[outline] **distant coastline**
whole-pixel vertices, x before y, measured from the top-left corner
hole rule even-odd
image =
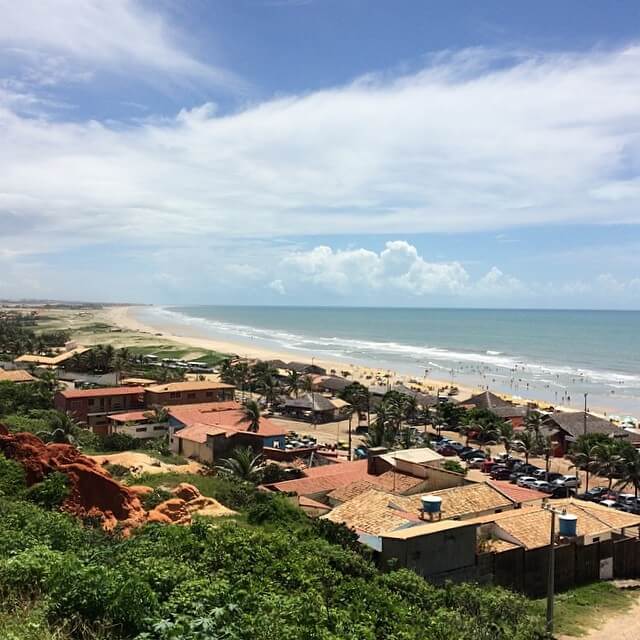
[[[536,374],[537,378],[549,382],[546,396],[540,392],[540,386],[529,391],[523,377],[515,391],[505,386],[509,355],[493,349],[471,354],[451,352],[436,353],[437,357],[454,357],[463,359],[459,369],[449,376],[449,370],[434,357],[429,360],[429,352],[420,358],[429,362],[428,371],[416,364],[417,356],[411,352],[420,348],[389,343],[393,349],[386,353],[379,353],[371,350],[386,347],[386,343],[347,340],[349,348],[360,349],[359,355],[346,355],[330,345],[318,348],[309,340],[302,344],[294,342],[301,336],[263,329],[258,331],[254,325],[242,326],[219,322],[213,319],[220,308],[212,309],[212,319],[201,317],[208,307],[194,307],[191,316],[179,308],[147,307],[112,307],[107,310],[110,322],[129,329],[153,334],[161,332],[163,337],[182,344],[250,357],[271,359],[316,361],[331,369],[369,368],[378,371],[392,371],[397,378],[413,379],[433,387],[456,386],[461,390],[460,397],[487,387],[521,401],[531,401],[576,410],[581,408],[582,394],[574,394],[570,402],[561,402],[551,395],[560,385],[555,385],[548,372]],[[588,372],[593,378],[590,383],[595,391],[590,394],[589,409],[604,414],[638,415],[640,411],[640,398],[637,405],[633,396],[607,395],[608,388],[616,385],[600,382],[598,372]],[[628,376],[629,382],[625,383],[625,374],[611,373],[612,379],[620,378],[620,386],[635,384],[635,376]],[[397,349],[408,352],[405,361],[393,361]],[[529,373],[523,365],[515,364],[516,375]],[[251,322],[251,308],[246,307],[247,325]],[[244,320],[245,310],[238,309],[238,313]],[[292,349],[282,346],[287,342],[293,344]],[[416,362],[409,360],[415,356]]]

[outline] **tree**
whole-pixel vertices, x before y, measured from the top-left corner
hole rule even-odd
[[[634,490],[634,494],[637,500],[640,487],[640,454],[636,448],[630,445],[622,447],[619,469],[621,477],[614,487],[619,490],[626,488],[630,483]]]
[[[248,425],[246,430],[252,432],[258,432],[260,427],[261,413],[258,403],[254,400],[249,400],[243,405],[242,412],[243,414],[237,424],[242,424],[247,423]]]
[[[302,385],[301,377],[299,372],[294,369],[290,369],[287,374],[287,379],[285,388],[288,395],[293,395],[297,398]]]
[[[358,382],[353,382],[340,392],[339,397],[349,403],[358,413],[358,423],[359,423],[361,413],[367,413],[367,423],[370,424],[370,394],[367,388]]]
[[[514,431],[513,427],[510,423],[505,421],[499,426],[498,431],[498,439],[500,443],[504,446],[506,455],[510,455],[512,449],[514,441]]]
[[[537,435],[539,434],[542,426],[542,415],[538,412],[534,410],[528,410],[524,420],[525,424],[525,429],[532,431]]]
[[[168,422],[169,418],[169,411],[166,407],[158,405],[153,405],[150,410],[144,414],[147,418],[151,419],[156,423],[162,424]]]
[[[265,467],[262,455],[255,455],[253,451],[250,447],[234,449],[230,457],[221,461],[217,468],[221,472],[232,476],[240,480],[251,482],[257,484],[261,479]]]
[[[529,464],[529,457],[537,452],[539,448],[539,439],[534,432],[526,430],[519,435],[518,439],[513,442],[513,449],[521,453],[525,456],[525,463]]]
[[[589,485],[590,475],[593,469],[597,452],[593,448],[598,444],[602,443],[606,444],[609,440],[607,436],[603,434],[592,433],[590,434],[580,435],[572,446],[568,457],[573,463],[572,467],[585,472],[585,491],[589,490]]]
[[[267,405],[271,406],[277,402],[280,396],[282,389],[278,381],[270,375],[266,375],[259,380],[257,384],[256,389],[265,400]]]
[[[593,451],[595,460],[594,463],[598,474],[608,478],[608,489],[611,490],[613,478],[620,473],[622,462],[622,458],[619,453],[615,442],[611,441],[608,443],[602,443],[594,446]]]

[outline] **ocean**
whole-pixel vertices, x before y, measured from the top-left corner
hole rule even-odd
[[[622,415],[640,415],[640,311],[505,310],[386,308],[215,306],[191,306],[187,307],[143,307],[134,312],[142,322],[169,324],[187,334],[299,354],[299,359],[316,358],[368,365],[455,383],[487,387],[492,390],[579,408],[583,406],[585,392],[590,407],[604,408]]]

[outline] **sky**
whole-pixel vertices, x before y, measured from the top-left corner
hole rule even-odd
[[[535,2],[387,0],[194,0],[188,1],[0,0],[0,298],[37,298],[168,304],[257,304],[640,309],[640,5],[635,1],[539,0]]]

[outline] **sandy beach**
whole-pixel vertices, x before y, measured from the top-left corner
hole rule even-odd
[[[104,322],[111,324],[129,332],[134,332],[163,339],[180,345],[229,354],[233,354],[247,358],[255,358],[263,360],[278,359],[285,361],[309,361],[308,356],[301,357],[300,352],[281,350],[272,350],[256,346],[217,340],[195,335],[185,335],[169,325],[150,326],[141,322],[135,317],[134,308],[125,306],[106,307],[102,312]],[[371,367],[340,361],[333,361],[315,357],[313,362],[329,371],[334,371],[340,375],[343,372],[348,372],[349,378],[367,385],[378,384],[386,384],[388,374],[390,385],[399,382],[434,393],[439,389],[445,394],[450,387],[450,383],[432,378],[417,378],[407,375],[403,375],[388,369]],[[455,384],[459,391],[457,398],[463,399],[480,391],[480,387],[472,387]]]

